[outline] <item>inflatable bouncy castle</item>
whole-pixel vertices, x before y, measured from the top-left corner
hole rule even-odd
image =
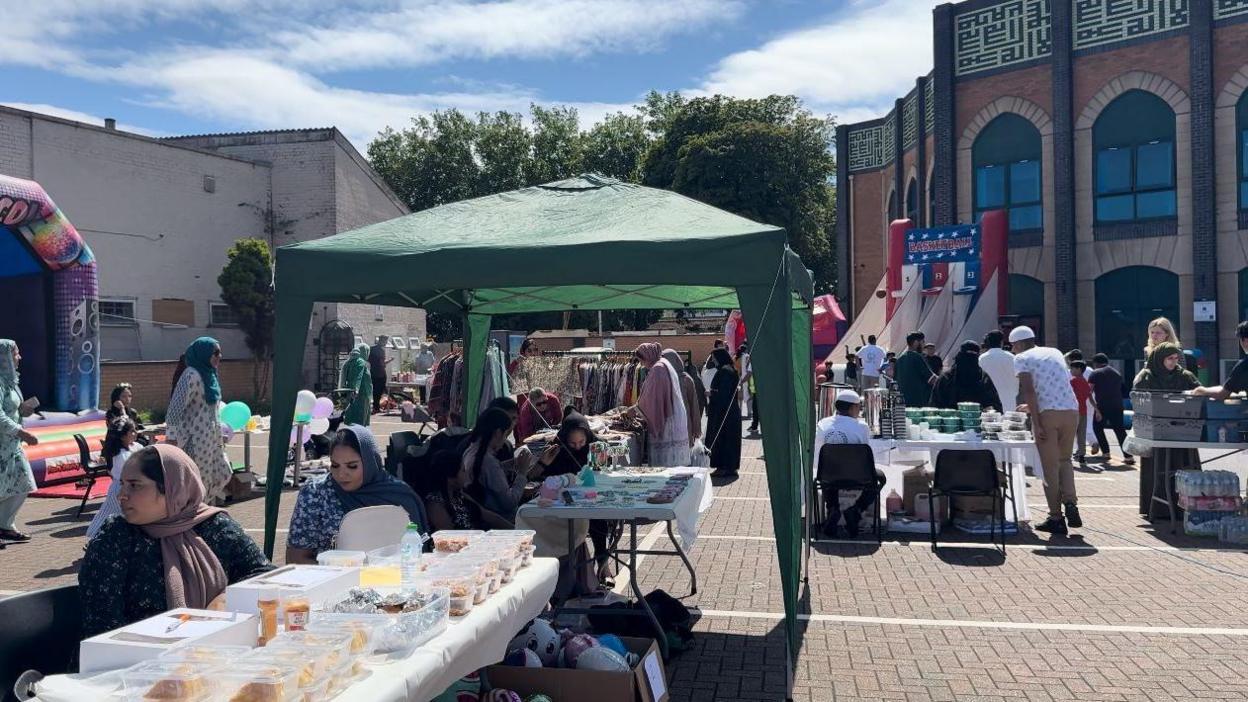
[[[10,338],[17,342],[22,354],[21,381],[23,397],[40,399],[39,414],[25,419],[25,427],[40,437],[40,444],[26,449],[39,484],[44,485],[65,464],[65,479],[78,472],[78,451],[72,437],[74,433],[85,434],[95,451],[103,434],[102,413],[97,410],[100,378],[99,359],[98,279],[95,259],[89,247],[38,183],[0,175],[0,299],[6,300],[6,313],[0,316],[0,338]]]

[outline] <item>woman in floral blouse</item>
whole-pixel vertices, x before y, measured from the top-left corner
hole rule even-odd
[[[315,563],[318,552],[332,549],[343,519],[348,512],[362,507],[392,505],[401,507],[407,512],[410,522],[418,524],[424,532],[429,531],[429,524],[423,505],[411,487],[384,471],[374,436],[366,426],[347,425],[338,430],[330,449],[331,466],[329,475],[319,480],[310,480],[300,488],[291,520],[286,557],[286,563]]]
[[[184,451],[172,445],[156,445],[135,452],[123,467],[119,497],[123,519],[110,519],[89,543],[79,574],[84,636],[92,636],[179,607],[208,608],[223,595],[226,586],[274,569],[258,546],[226,512],[203,503],[204,487],[195,465]]]
[[[226,488],[232,476],[232,469],[223,446],[219,408],[221,392],[218,376],[221,354],[219,343],[211,337],[200,337],[190,345],[184,355],[187,367],[178,380],[166,417],[168,442],[183,449],[197,465],[206,490],[205,501],[212,505],[224,503]]]

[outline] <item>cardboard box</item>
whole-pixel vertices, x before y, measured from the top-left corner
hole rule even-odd
[[[629,672],[606,672],[553,668],[529,668],[495,665],[487,668],[484,677],[492,687],[514,691],[524,698],[534,694],[545,694],[554,702],[581,702],[589,699],[595,702],[667,702],[669,695],[665,668],[657,645],[652,639],[620,637],[628,650],[640,656],[640,662]]]
[[[991,517],[993,513],[993,506],[994,498],[986,496],[953,496],[951,512],[953,518],[972,519]],[[996,514],[997,519],[1003,518],[1003,500]]]
[[[918,495],[930,492],[934,472],[924,466],[920,466],[903,472],[903,483],[902,488],[903,510],[908,514],[915,514],[915,502]]]
[[[189,645],[239,645],[253,647],[257,645],[259,630],[259,617],[255,614],[177,608],[166,613],[89,638],[80,643],[80,672],[85,673],[126,668],[137,663],[157,658],[160,654],[177,647]],[[179,621],[179,614],[194,618],[184,622]]]
[[[259,613],[257,602],[261,593],[270,589],[281,589],[284,594],[301,594],[314,604],[340,596],[350,588],[359,585],[359,568],[348,567],[301,565],[288,565],[248,580],[226,587],[226,609],[236,612]]]

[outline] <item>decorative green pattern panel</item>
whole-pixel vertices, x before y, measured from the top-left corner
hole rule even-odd
[[[918,102],[917,93],[907,98],[903,105],[903,116],[902,120],[903,130],[902,135],[903,145],[903,149],[908,149],[916,144],[918,139]]]
[[[1074,7],[1074,49],[1078,51],[1169,31],[1186,27],[1190,21],[1189,0],[1076,0]],[[1211,0],[1195,0],[1205,2]]]
[[[849,143],[848,166],[851,172],[870,170],[882,167],[892,162],[893,157],[896,123],[892,114],[884,122],[878,125],[851,130],[848,139]]]
[[[1248,0],[1216,0],[1214,11],[1214,16],[1216,20],[1226,19],[1230,17],[1248,15]]]
[[[955,75],[965,75],[1004,67],[1048,56],[1052,51],[1050,0],[1008,0],[990,7],[957,15],[955,22]]]
[[[925,82],[925,131],[930,134],[934,132],[935,120],[934,85],[934,79],[930,74],[928,78]]]

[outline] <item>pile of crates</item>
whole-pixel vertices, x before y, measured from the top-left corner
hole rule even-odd
[[[1131,398],[1134,415],[1132,427],[1136,437],[1160,441],[1179,441],[1238,444],[1248,442],[1248,401],[1233,399],[1221,401],[1181,393],[1150,391],[1132,391]]]

